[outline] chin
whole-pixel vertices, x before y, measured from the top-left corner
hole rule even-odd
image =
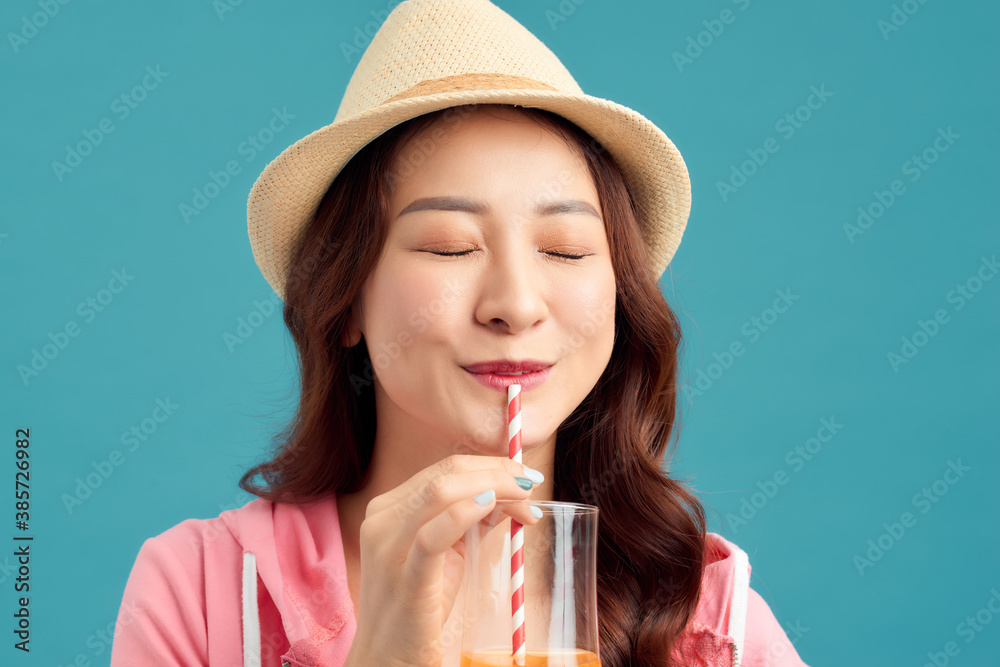
[[[506,457],[509,455],[507,445],[497,446],[493,446],[483,443],[477,443],[473,442],[473,444],[461,444],[454,450],[454,454],[479,456],[500,457]]]
[[[466,454],[486,456],[508,456],[508,444],[506,440],[506,432],[502,431],[495,436],[487,439],[483,433],[474,433],[467,434],[458,441],[454,449],[454,454]]]

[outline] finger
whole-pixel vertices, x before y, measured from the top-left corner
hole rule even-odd
[[[512,475],[526,477],[523,465],[506,457],[471,455],[456,455],[449,456],[422,470],[397,487],[373,499],[369,504],[366,516],[370,515],[399,504],[412,505],[413,494],[418,494],[435,479],[443,475],[480,470],[500,469],[505,470]]]
[[[491,494],[490,489],[475,498],[465,498],[449,506],[442,512],[421,526],[416,532],[407,555],[402,579],[405,583],[408,595],[419,596],[423,594],[437,582],[444,564],[445,553],[463,538],[468,530],[475,526],[492,512],[496,503],[495,492]],[[477,498],[485,502],[485,506],[477,502]]]
[[[489,489],[494,489],[497,498],[523,500],[530,496],[530,491],[519,486],[514,476],[499,468],[465,472],[435,478],[426,487],[395,506],[386,508],[366,518],[362,524],[364,528],[365,542],[372,554],[376,549],[395,559],[405,558],[418,531],[424,525],[461,500],[470,498]]]
[[[534,485],[526,478],[519,479],[503,467],[494,466],[484,469],[437,475],[430,479],[425,486],[413,490],[393,505],[384,507],[372,514],[371,509],[366,519],[384,527],[394,535],[408,535],[407,545],[417,529],[455,503],[492,488],[500,499],[522,500],[528,497]]]
[[[532,513],[532,506],[530,498],[524,501],[513,501],[497,502],[497,509],[514,520],[524,525],[533,525],[540,521],[541,509],[535,508],[535,513]],[[536,518],[536,514],[540,515]]]
[[[402,484],[387,492],[373,499],[369,504],[369,513],[376,512],[405,500],[415,492],[427,486],[432,480],[440,475],[468,471],[495,468],[501,466],[500,457],[495,457],[464,455],[450,455],[414,474]]]
[[[465,548],[461,541],[475,525],[490,519],[493,511],[497,510],[526,526],[533,525],[541,520],[532,511],[530,501],[510,501],[498,502],[494,494],[487,498],[485,505],[479,505],[475,499],[464,499],[453,504],[418,529],[408,552],[404,572],[404,581],[413,576],[411,594],[418,595],[436,581],[444,564],[445,553],[453,547],[464,555]],[[496,525],[503,520],[492,515],[492,524]]]

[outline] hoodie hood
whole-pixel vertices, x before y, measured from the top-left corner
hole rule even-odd
[[[245,601],[259,599],[259,593],[253,589],[258,578],[277,609],[284,633],[292,647],[283,658],[292,667],[311,667],[322,664],[341,664],[346,658],[356,632],[356,621],[347,583],[346,566],[335,497],[327,499],[306,505],[278,504],[259,498],[238,509],[225,512],[220,515],[243,550],[244,630],[250,632],[244,643],[259,642],[260,632],[252,633],[260,608]],[[245,665],[254,664],[251,655],[245,655]]]

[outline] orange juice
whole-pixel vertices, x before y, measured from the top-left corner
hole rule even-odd
[[[547,652],[526,651],[525,667],[600,667],[600,662],[593,652],[581,650],[567,650],[563,651]],[[462,654],[461,667],[516,667],[509,649],[505,651],[484,651]]]

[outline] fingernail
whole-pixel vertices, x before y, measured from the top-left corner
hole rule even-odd
[[[534,484],[531,479],[522,477],[515,476],[515,479],[520,487],[525,490],[530,490],[533,488]]]
[[[534,483],[539,484],[543,482],[545,478],[541,472],[526,466],[522,466],[524,472]]]
[[[531,513],[534,518],[539,519],[542,517],[542,510],[537,507],[532,505],[530,508]]]
[[[486,506],[490,504],[495,497],[495,490],[491,489],[478,494],[474,499],[474,500],[478,505],[482,506]]]

